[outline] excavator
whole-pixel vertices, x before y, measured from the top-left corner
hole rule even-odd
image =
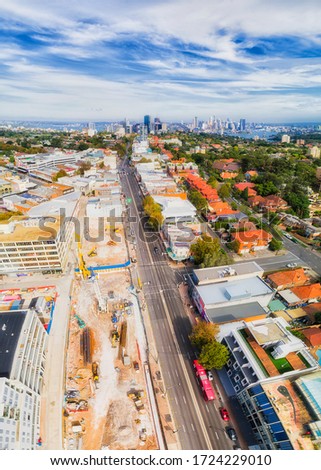
[[[88,257],[92,257],[97,255],[97,247],[95,246],[88,252],[87,256],[88,254]]]

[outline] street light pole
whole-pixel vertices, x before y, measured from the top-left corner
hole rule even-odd
[[[179,382],[177,385],[173,385],[169,387],[166,388],[166,385],[165,388],[165,389],[163,393],[162,392],[162,396],[164,399],[167,395],[168,390],[169,390],[176,387],[181,385]]]

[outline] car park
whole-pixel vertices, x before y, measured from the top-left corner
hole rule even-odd
[[[229,419],[229,414],[226,408],[221,408],[220,410],[220,414],[223,420],[225,421],[229,421],[230,417]]]

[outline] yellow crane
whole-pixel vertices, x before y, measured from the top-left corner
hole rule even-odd
[[[91,274],[89,270],[87,269],[86,264],[84,260],[83,255],[81,249],[81,242],[79,241],[77,242],[78,248],[78,262],[79,268],[81,272],[84,279],[88,279],[89,278]]]

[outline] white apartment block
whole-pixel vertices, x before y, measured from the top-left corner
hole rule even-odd
[[[283,136],[282,134],[281,141],[283,143],[290,143],[291,138],[290,137],[289,135],[285,134]]]
[[[30,450],[35,449],[40,435],[40,414],[41,394],[45,364],[45,354],[47,342],[47,334],[35,312],[19,310],[21,311],[0,312],[0,450],[9,449]]]
[[[40,204],[30,210],[28,216],[13,217],[8,222],[0,224],[0,274],[28,272],[41,272],[46,271],[59,272],[63,272],[66,267],[70,249],[74,240],[75,224],[77,221],[70,220],[71,215],[76,217],[77,213],[79,193],[74,192],[65,196]],[[61,209],[65,209],[65,218],[61,214]]]
[[[84,156],[84,153],[70,151],[66,152],[56,151],[56,152],[45,154],[38,154],[28,155],[26,154],[15,157],[15,163],[18,168],[32,172],[32,170],[55,166],[58,164],[63,164],[74,163],[79,160]]]

